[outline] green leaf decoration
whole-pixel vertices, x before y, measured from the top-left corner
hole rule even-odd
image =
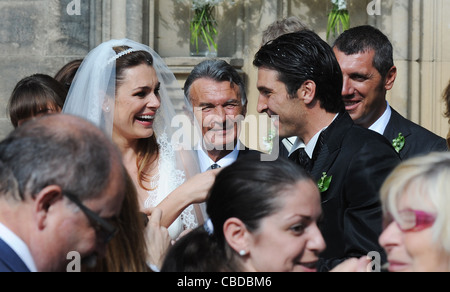
[[[406,141],[405,137],[401,134],[403,133],[399,133],[399,134],[398,138],[394,139],[392,144],[395,149],[398,152],[396,153],[400,153],[403,149],[405,147]]]
[[[318,185],[319,191],[322,193],[327,192],[330,187],[332,180],[333,177],[332,176],[328,176],[327,173],[324,172],[322,178],[319,180]]]
[[[337,4],[333,4],[333,9],[329,15],[328,19],[327,32],[327,41],[330,37],[330,36],[332,32],[335,37],[339,34],[349,29],[350,29],[350,17],[349,12],[347,9],[341,10],[343,9],[340,10],[338,5]]]
[[[206,44],[211,52],[213,47],[217,52],[218,46],[214,39],[218,34],[216,27],[217,26],[217,22],[214,16],[214,10],[215,6],[211,5],[207,5],[203,7],[195,10],[193,19],[190,25],[191,36],[191,41],[195,46],[198,54],[199,50],[199,38]]]

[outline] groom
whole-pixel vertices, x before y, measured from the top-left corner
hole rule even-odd
[[[260,93],[258,104],[258,111],[273,116],[279,116],[280,137],[298,137],[290,156],[295,162],[308,170],[317,182],[321,181],[319,188],[322,194],[323,222],[321,228],[327,247],[326,251],[322,254],[318,269],[322,271],[329,271],[346,259],[365,256],[373,250],[385,255],[378,243],[378,238],[382,231],[382,211],[378,193],[382,184],[393,168],[400,163],[400,158],[385,138],[378,134],[355,125],[345,108],[341,94],[343,79],[339,65],[330,46],[312,31],[308,30],[285,35],[262,47],[255,57],[254,64],[258,69],[258,89]]]

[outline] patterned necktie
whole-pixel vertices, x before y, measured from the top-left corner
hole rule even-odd
[[[213,164],[210,168],[212,170],[220,169],[221,167],[221,166],[217,164]]]
[[[307,172],[311,172],[312,170],[312,161],[308,155],[305,150],[305,148],[301,148],[297,150],[289,157],[289,158],[297,164],[304,168]]]

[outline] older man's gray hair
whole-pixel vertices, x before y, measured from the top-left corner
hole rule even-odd
[[[225,61],[221,60],[206,60],[196,66],[189,76],[185,84],[184,89],[186,101],[186,104],[190,105],[192,110],[192,98],[190,92],[191,87],[196,80],[204,78],[213,80],[219,82],[230,82],[232,86],[237,85],[239,88],[239,95],[241,99],[243,105],[247,105],[247,98],[244,81],[236,69],[229,64]]]

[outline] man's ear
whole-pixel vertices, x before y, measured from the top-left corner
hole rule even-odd
[[[41,230],[46,227],[48,217],[50,212],[56,203],[63,199],[62,188],[56,185],[52,185],[45,188],[40,191],[37,195],[34,200],[34,209],[38,224],[38,228]]]
[[[394,85],[397,75],[397,69],[394,65],[388,72],[385,79],[385,89],[388,91],[392,89]]]
[[[316,86],[315,82],[311,80],[306,80],[297,92],[297,96],[302,100],[303,100],[306,105],[310,105],[313,104],[316,94]]]
[[[240,219],[234,218],[230,218],[224,223],[223,230],[225,238],[229,246],[239,255],[242,251],[249,252],[248,231],[244,223]]]

